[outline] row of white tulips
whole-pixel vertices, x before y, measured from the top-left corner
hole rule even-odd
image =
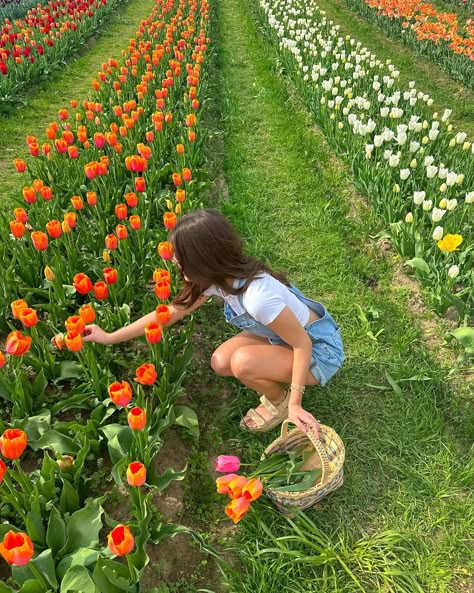
[[[433,112],[433,98],[417,89],[415,80],[404,86],[400,81],[400,72],[391,61],[382,62],[371,51],[349,36],[341,36],[340,27],[327,18],[314,0],[260,0],[260,18],[279,50],[280,58],[334,149],[351,163],[357,188],[366,195],[382,217],[393,243],[428,288],[427,295],[431,304],[442,314],[453,304],[462,322],[472,314],[474,295],[474,244],[472,240],[472,229],[474,193],[474,145],[463,131],[456,131],[450,122],[451,110],[445,109],[441,115]]]

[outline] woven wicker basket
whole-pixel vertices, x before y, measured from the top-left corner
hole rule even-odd
[[[290,514],[296,510],[310,508],[328,494],[343,485],[343,465],[345,457],[345,450],[343,442],[337,433],[332,428],[320,424],[319,440],[315,438],[311,430],[305,434],[298,429],[288,430],[289,421],[285,420],[282,425],[281,436],[271,443],[265,451],[265,456],[275,453],[288,451],[306,443],[308,449],[313,449],[314,453],[305,462],[301,469],[307,470],[321,468],[322,472],[320,477],[312,487],[304,491],[293,492],[281,491],[273,491],[270,486],[265,488],[266,494],[284,514]]]

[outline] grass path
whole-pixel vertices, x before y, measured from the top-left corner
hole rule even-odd
[[[434,99],[433,110],[441,112],[446,108],[453,109],[452,122],[458,129],[466,132],[474,140],[474,91],[465,87],[460,83],[456,81],[444,70],[431,61],[415,53],[403,44],[384,34],[379,27],[365,19],[349,8],[344,0],[318,0],[317,5],[325,11],[328,17],[341,27],[341,35],[349,34],[376,54],[379,59],[384,60],[390,59],[400,71],[400,80],[407,85],[409,81],[416,80],[417,88],[430,95]]]
[[[0,123],[0,174],[2,181],[0,192],[0,210],[11,206],[11,197],[18,194],[22,185],[21,176],[17,174],[13,166],[13,159],[29,156],[25,143],[26,134],[31,134],[43,139],[45,130],[49,122],[56,118],[58,110],[62,107],[69,107],[71,99],[83,100],[87,97],[91,86],[91,80],[101,68],[101,64],[111,57],[120,58],[122,49],[126,46],[129,38],[134,36],[141,20],[147,18],[154,5],[153,0],[132,0],[123,10],[99,37],[95,37],[86,44],[88,49],[61,72],[55,74],[43,83],[33,86],[25,100],[27,104],[7,117],[2,117]]]
[[[308,514],[315,524],[303,526],[301,518],[295,520],[307,538],[299,535],[271,505],[260,504],[241,522],[234,541],[242,561],[230,579],[230,593],[343,592],[392,590],[399,592],[457,592],[467,581],[465,568],[473,561],[468,540],[474,518],[468,490],[474,470],[462,445],[461,413],[445,380],[446,371],[432,360],[425,346],[417,322],[407,307],[405,290],[391,286],[391,265],[368,244],[368,234],[376,223],[370,211],[360,209],[344,170],[277,74],[273,50],[260,40],[243,0],[228,0],[213,7],[218,13],[216,100],[220,114],[215,132],[223,132],[222,164],[226,185],[220,176],[221,200],[218,204],[238,228],[251,252],[269,261],[274,268],[288,271],[292,280],[310,296],[321,299],[341,324],[348,358],[342,371],[325,389],[309,388],[303,403],[324,423],[334,427],[342,436],[348,450],[345,486]],[[205,363],[199,366],[193,381],[195,402],[207,424],[217,425],[221,437],[229,441],[220,453],[240,453],[246,461],[258,459],[264,447],[278,434],[248,435],[238,430],[238,419],[257,398],[232,380],[214,377]],[[198,313],[198,333],[209,335],[203,359],[228,332],[217,305],[208,305]],[[298,562],[280,549],[274,537],[292,534],[296,538],[278,544],[298,551]],[[222,419],[216,420],[216,398],[224,399]],[[367,315],[369,328],[358,317],[358,304]],[[207,506],[201,490],[193,508]],[[375,334],[382,329],[376,341],[367,334],[369,329]]]

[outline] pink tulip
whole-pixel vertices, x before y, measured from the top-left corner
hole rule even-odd
[[[240,467],[240,460],[238,457],[229,455],[219,455],[215,460],[215,470],[221,473],[232,473],[238,471]]]

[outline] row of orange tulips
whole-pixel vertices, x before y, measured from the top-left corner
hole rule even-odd
[[[184,471],[169,469],[159,476],[155,466],[166,429],[177,423],[196,435],[197,420],[193,411],[175,403],[191,356],[190,324],[170,333],[166,327],[170,315],[166,303],[176,289],[177,273],[171,264],[172,247],[165,239],[183,211],[191,208],[201,186],[195,175],[200,161],[202,137],[200,123],[201,101],[206,89],[206,71],[202,67],[207,52],[209,7],[205,0],[157,0],[152,12],[123,52],[122,61],[108,60],[92,83],[91,98],[58,111],[58,119],[47,126],[44,139],[27,136],[31,160],[15,160],[16,171],[28,178],[11,217],[1,221],[11,234],[0,247],[1,327],[7,334],[5,352],[0,353],[0,394],[10,401],[11,421],[1,423],[0,506],[16,523],[0,525],[0,553],[12,566],[13,580],[21,586],[34,579],[37,592],[77,589],[71,585],[81,579],[81,592],[140,591],[140,577],[148,564],[147,545],[186,530],[184,526],[164,525],[152,520],[152,493],[163,490],[172,480],[184,478]],[[90,491],[87,461],[89,453],[100,456],[107,445],[115,483],[128,485],[133,515],[125,526],[108,517],[108,553],[99,547],[104,498]],[[109,331],[156,307],[156,320],[146,327],[147,360],[138,361],[133,388],[126,371],[137,358],[94,344],[82,342],[85,325],[95,321]],[[41,468],[27,475],[18,460],[28,443],[34,451],[45,450]],[[88,408],[87,419],[67,422],[57,414],[69,409]],[[111,559],[111,555],[127,555],[127,565]]]
[[[401,40],[419,53],[424,55],[445,69],[455,78],[470,87],[474,87],[474,19],[469,19],[464,23],[456,12],[441,12],[432,4],[418,0],[345,0],[348,5],[369,20],[374,22],[389,34]]]

